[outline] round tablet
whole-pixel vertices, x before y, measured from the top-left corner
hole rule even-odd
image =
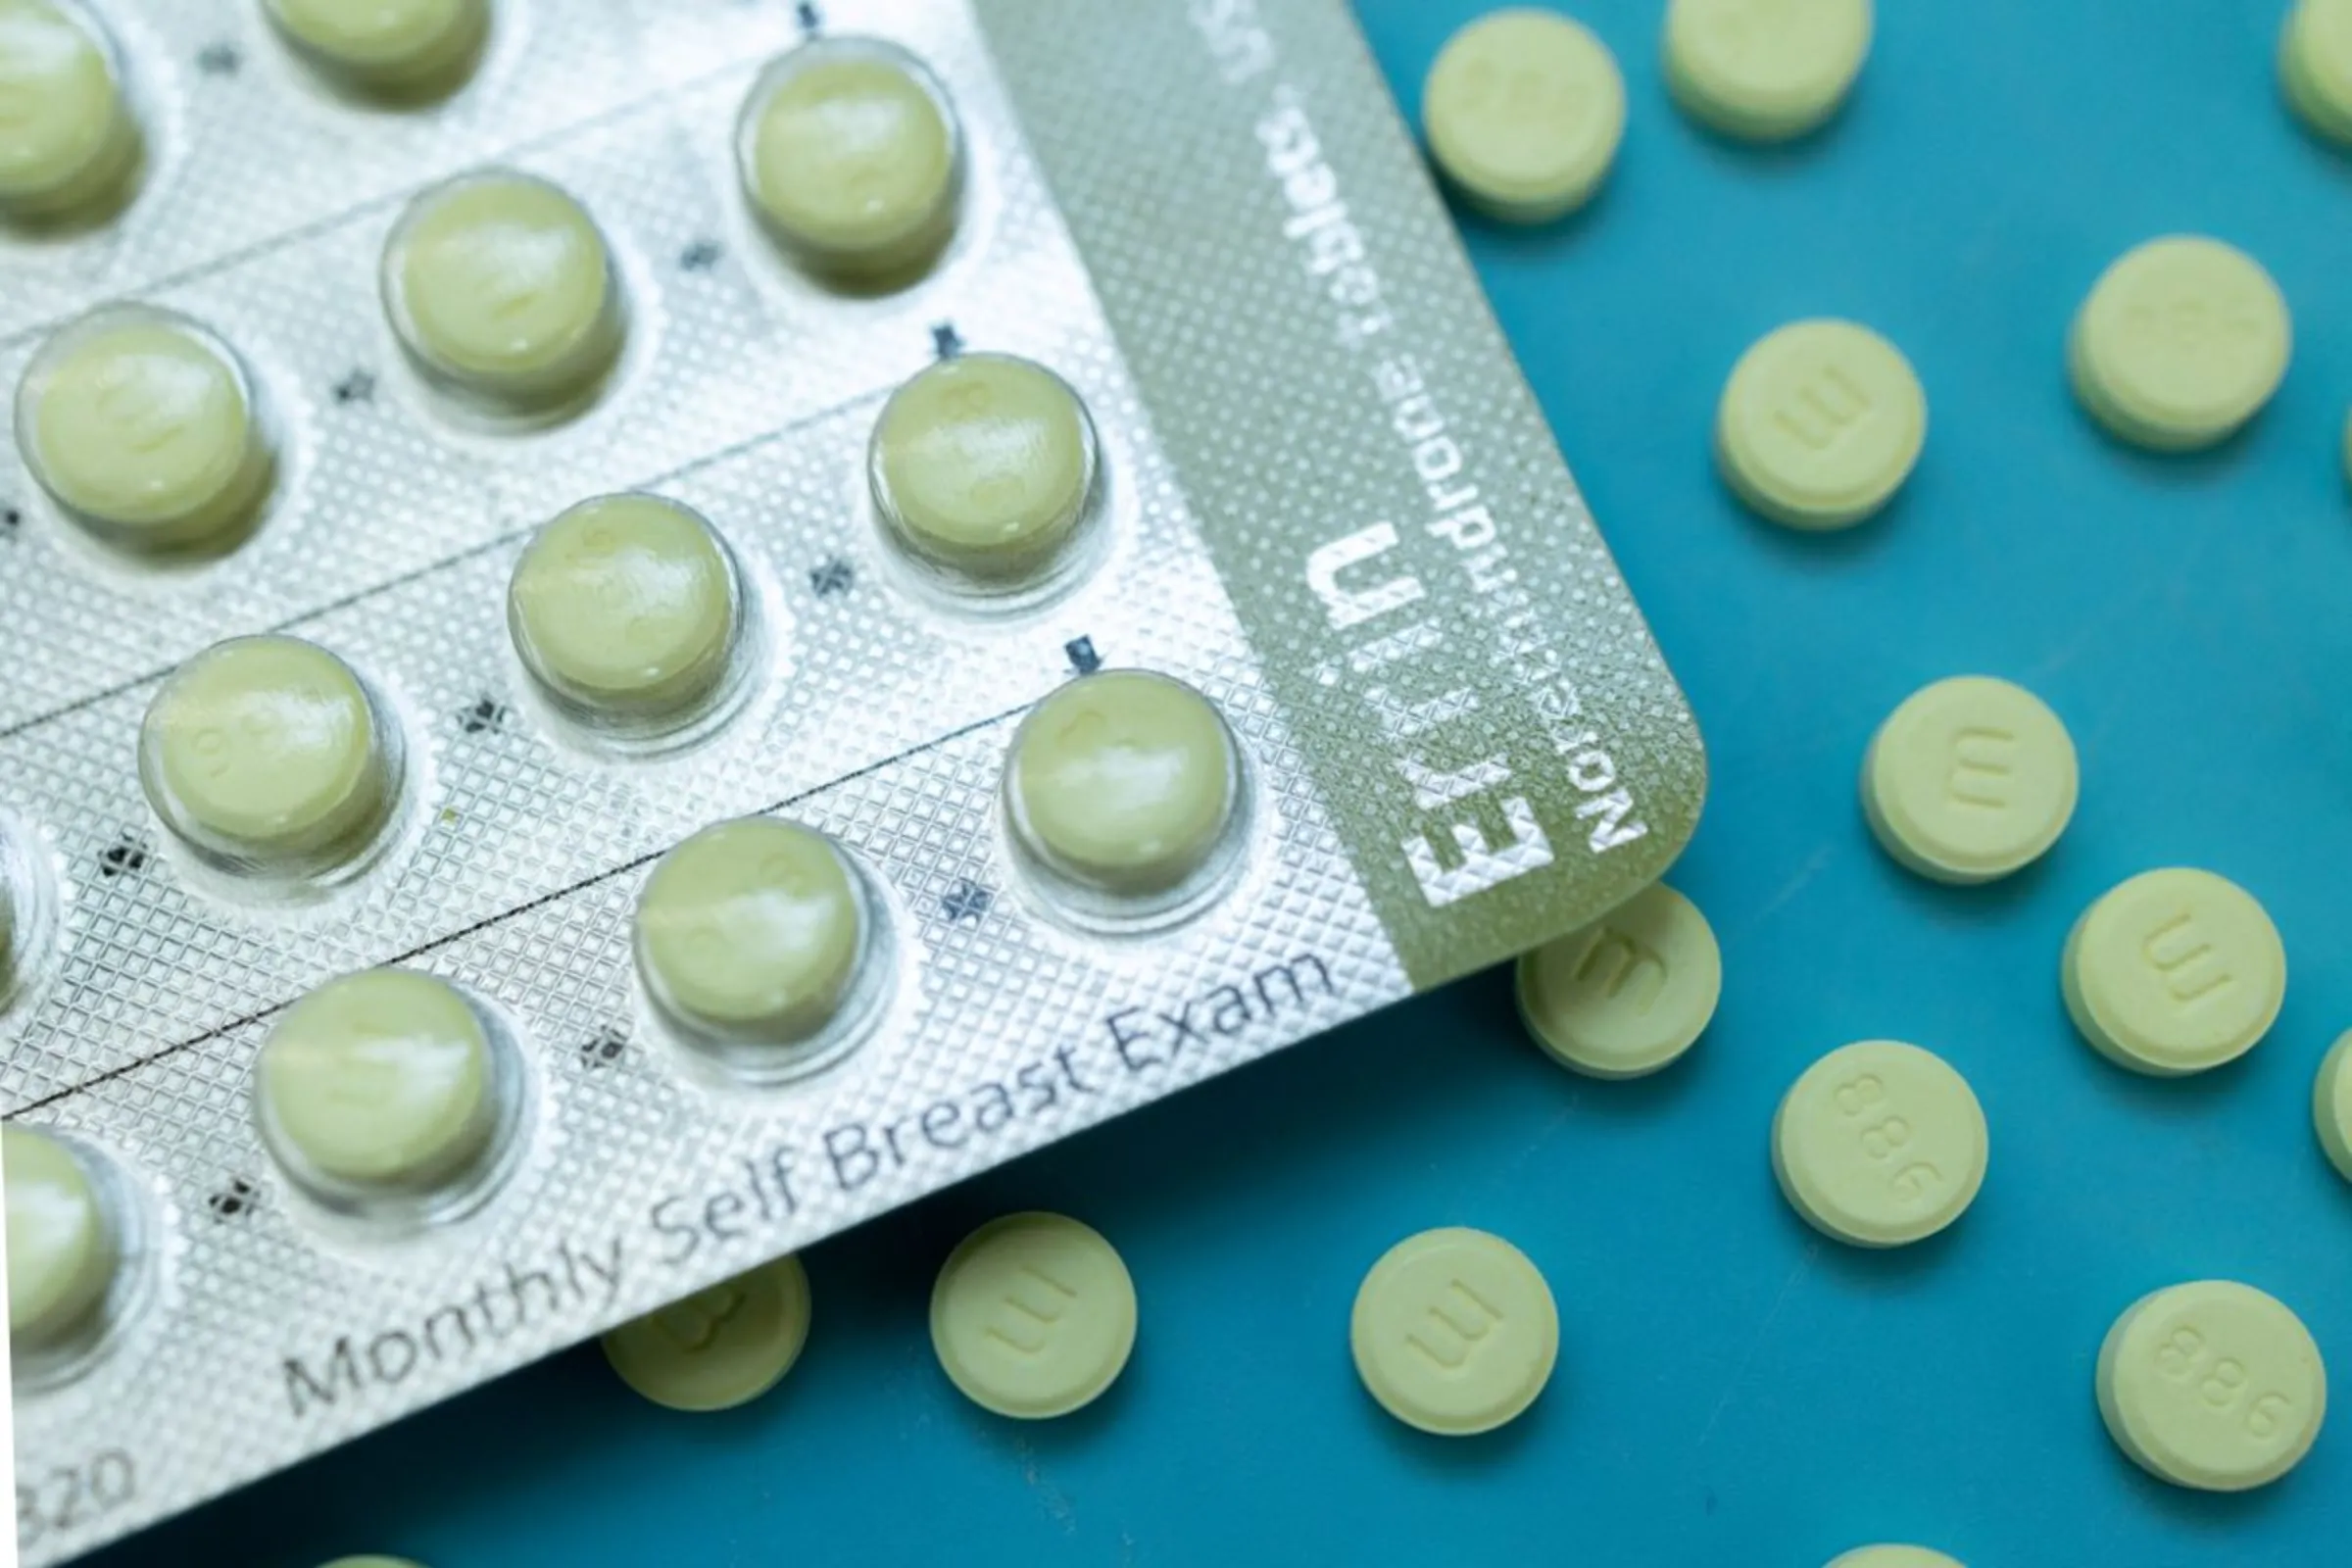
[[[122,193],[138,161],[141,143],[137,123],[125,102],[111,44],[85,12],[47,0],[0,0],[0,218],[38,220],[103,204]]]
[[[984,583],[1012,583],[1036,577],[1069,543],[1086,515],[1097,465],[1096,435],[1082,401],[1063,380],[1038,365],[1005,355],[970,354],[940,362],[907,381],[888,400],[872,435],[868,475],[879,514],[894,541],[919,560]]]
[[[2261,1290],[2227,1281],[2202,1281],[2163,1289],[2138,1300],[2118,1319],[2102,1346],[2095,1378],[2098,1402],[2110,1436],[2129,1457],[2159,1478],[2180,1486],[2214,1492],[2242,1492],[2276,1481],[2302,1460],[2321,1431],[2327,1404],[2326,1373],[2319,1349],[2299,1317]]]
[[[1706,919],[1686,897],[1657,883],[1592,925],[1523,955],[1516,965],[1516,995],[1522,1018],[1539,1045],[1564,1066],[1603,1079],[1633,1078],[1659,1070],[1681,1057],[1707,1027],[1720,998],[1722,975],[1718,946]]]
[[[1864,1247],[1885,1248],[1916,1243],[1948,1227],[1971,1205],[1985,1178],[1989,1137],[1983,1109],[1965,1078],[1937,1056],[1914,1046],[1887,1040],[1851,1044],[1824,1056],[1801,1074],[1780,1104],[1773,1127],[1773,1164],[1784,1194],[1800,1215],[1834,1239]]]
[[[1203,869],[1226,842],[1237,815],[1241,761],[1232,734],[1212,704],[1193,688],[1163,674],[1120,669],[1070,680],[1032,710],[1013,736],[1004,784],[1007,812],[1015,837],[1049,871],[1088,889],[1123,897],[1148,898],[1171,893]]]
[[[416,196],[395,225],[384,249],[382,285],[388,313],[408,356],[428,380],[507,414],[539,416],[569,412],[599,388],[618,358],[625,336],[624,293],[607,243],[593,219],[572,196],[545,180],[511,171],[497,170],[462,175]]]
[[[452,88],[466,76],[488,32],[490,0],[266,0],[269,17],[288,42],[322,72],[355,87],[406,91]]]
[[[708,827],[680,844],[658,862],[638,899],[634,921],[636,965],[649,997],[662,1013],[691,1033],[757,1046],[791,1046],[816,1038],[839,1014],[869,948],[866,902],[854,871],[831,841],[813,830],[768,817],[748,817]]]
[[[453,986],[428,974],[385,967],[345,976],[313,990],[284,1012],[264,1040],[254,1077],[255,1112],[273,1156],[296,1180],[315,1189],[357,1196],[420,1195],[451,1190],[483,1168],[500,1129],[501,1092],[493,1040],[479,1013]]]
[[[952,1252],[937,1278],[930,1304],[930,1330],[935,1350],[948,1377],[965,1396],[997,1415],[1041,1420],[1067,1414],[1093,1401],[1115,1381],[1129,1359],[1138,1330],[1136,1290],[1123,1262],[1107,1241],[1088,1226],[1061,1215],[1031,1212],[1000,1217],[975,1230]]]
[[[608,1361],[627,1386],[655,1404],[685,1412],[714,1412],[745,1404],[773,1388],[794,1365],[806,1344],[811,1316],[811,1298],[805,1270],[797,1256],[786,1256],[728,1279],[604,1334],[601,1344]]]
[[[2086,910],[2069,935],[2062,961],[2062,991],[2073,1021],[2087,1042],[2121,1066],[2155,1075],[2183,1075],[2222,1066],[2255,1048],[2274,1022],[2285,999],[2286,957],[2278,934],[2262,906],[2235,885],[2203,869],[2168,868],[2139,874],[2107,893]]]
[[[1441,50],[1424,84],[1422,115],[1430,151],[1441,171],[1471,205],[1505,221],[1536,223],[1557,219],[1585,204],[1602,182],[1616,156],[1626,122],[1626,93],[1616,62],[1600,39],[1580,24],[1546,10],[1511,9],[1491,13],[1459,29]]]
[[[1399,1242],[1379,1259],[1360,1286],[1350,1317],[1350,1347],[1358,1375],[1375,1399],[1396,1418],[1426,1433],[1468,1437],[1500,1427],[1523,1413],[1546,1386],[1556,1362],[1559,1333],[1556,1307],[1544,1278],[1523,1252],[1501,1238],[1473,1229],[1455,1227],[1425,1231]]]
[[[179,665],[151,702],[140,735],[139,769],[148,800],[168,828],[199,854],[233,870],[318,871],[352,859],[378,836],[395,803],[401,756],[396,734],[358,676],[334,654],[293,637],[262,635],[220,643]]]
[[[2180,451],[2214,446],[2236,431],[2268,403],[2287,370],[2291,350],[2291,323],[2285,299],[2264,268],[2239,250],[2208,237],[2177,236],[2153,240],[2126,254],[2101,276],[2074,322],[2068,346],[2073,383],[2086,411],[2123,441],[2156,450]]]
[[[84,1156],[49,1134],[12,1122],[0,1128],[0,1187],[5,1187],[6,1248],[10,1339],[20,1354],[53,1348],[89,1329],[116,1277],[121,1262],[121,1238]]]
[[[744,606],[734,560],[710,524],[690,508],[653,495],[623,494],[591,500],[568,509],[539,531],[518,559],[508,590],[509,626],[519,657],[535,680],[561,705],[603,717],[657,718],[694,711],[717,692],[730,668]]]
[[[2286,23],[2281,45],[2281,78],[2291,105],[2315,132],[2352,148],[2352,0],[2300,0]]]
[[[1843,320],[1808,319],[1783,326],[1753,345],[1737,364],[1721,400],[1716,430],[1718,463],[1729,484],[1748,506],[1775,521],[1799,529],[1824,530],[1852,526],[1880,511],[1906,480],[1919,459],[1927,432],[1927,404],[1923,388],[1908,362],[1892,344],[1866,327]]]
[[[827,38],[795,49],[763,71],[746,102],[737,132],[737,159],[745,192],[755,210],[783,248],[816,270],[868,278],[901,272],[935,256],[955,229],[960,182],[960,136],[946,95],[930,73],[904,51],[868,38]]]
[[[2013,873],[2044,855],[2063,832],[2078,803],[2079,771],[2076,752],[2065,726],[2041,701],[2015,684],[1987,677],[1965,676],[1936,682],[1907,698],[1879,729],[1863,761],[1862,798],[1870,827],[1889,856],[1920,874],[1944,883],[1981,883]]]
[[[420,1568],[410,1560],[375,1554],[339,1557],[321,1568]]]
[[[2332,1163],[2347,1180],[2352,1180],[2352,1031],[2339,1038],[2324,1062],[2315,1084],[2314,1101],[2315,1123],[2322,1144]]]
[[[1965,1568],[1957,1560],[1943,1553],[1920,1546],[1900,1544],[1876,1544],[1857,1548],[1839,1555],[1827,1568]]]
[[[1690,115],[1725,134],[1760,143],[1796,138],[1830,118],[1844,101],[1869,53],[1874,24],[1872,0],[1669,0],[1665,37],[1667,79],[1676,101]]]
[[[274,479],[274,451],[250,378],[234,352],[197,322],[173,313],[140,306],[112,306],[93,311],[56,333],[33,360],[19,385],[16,410],[17,438],[37,482],[71,518],[112,544],[141,553],[217,549],[241,538],[260,512]]]

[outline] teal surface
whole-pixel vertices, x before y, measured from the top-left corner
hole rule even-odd
[[[398,1551],[436,1568],[551,1564],[1574,1564],[1810,1568],[1867,1540],[1918,1540],[1979,1568],[2342,1564],[2352,1536],[2352,1399],[2301,1471],[2266,1493],[2218,1500],[2165,1489],[2116,1454],[2092,1406],[2091,1365],[2109,1321],[2146,1289],[2210,1274],[2245,1278],[2289,1301],[2352,1381],[2352,1193],[2318,1153],[2307,1107],[2312,1072],[2352,1014],[2352,526],[2341,446],[2352,386],[2352,163],[2301,135],[2275,89],[2278,0],[1883,0],[1879,43],[1848,114],[1797,149],[1763,154],[1709,140],[1670,108],[1657,64],[1658,0],[1579,0],[1626,68],[1633,109],[1622,164],[1594,211],[1535,235],[1469,224],[1469,241],[1513,342],[1708,732],[1716,776],[1707,821],[1672,880],[1711,914],[1725,950],[1724,1008],[1692,1057],[1661,1079],[1611,1087],[1566,1077],[1520,1039],[1499,972],[1366,1021],[813,1250],[814,1330],[803,1361],[774,1395],[727,1416],[672,1416],[628,1395],[591,1348],[566,1354],[93,1559],[107,1568],[302,1568],[347,1551]],[[2259,255],[2297,310],[2297,363],[2272,411],[2218,454],[2159,461],[2119,450],[2076,413],[2062,378],[2064,329],[2100,268],[2132,243],[2170,230],[2208,230]],[[2252,1058],[2200,1080],[2157,1084],[2115,1070],[2073,1038],[2058,1002],[2057,954],[2075,914],[2114,881],[2164,862],[2209,865],[2260,896],[2285,934],[2294,978],[2278,1027]],[[1916,685],[1963,670],[2009,675],[2041,693],[2073,726],[2086,770],[2082,813],[2049,860],[2008,885],[1954,892],[1901,874],[1870,843],[1853,793],[1874,725]],[[1894,509],[1850,536],[1795,537],[1742,515],[1712,478],[1707,432],[1721,382],[1743,347],[1782,320],[1823,312],[1866,320],[1912,356],[1933,404],[1926,460]],[[1992,1171],[1978,1207],[1944,1238],[1890,1256],[1840,1250],[1797,1223],[1773,1187],[1764,1143],[1778,1095],[1816,1054],[1882,1034],[1932,1046],[1972,1077],[1992,1122]],[[1504,1233],[1547,1271],[1564,1320],[1559,1374],[1527,1420],[1480,1441],[1425,1439],[1382,1416],[1354,1382],[1345,1345],[1351,1293],[1378,1253],[1410,1230],[1455,1222]],[[1018,1205],[1067,1209],[1120,1246],[1142,1294],[1141,1343],[1123,1382],[1079,1417],[1024,1427],[964,1403],[933,1364],[923,1317],[933,1270],[967,1227]],[[1406,104],[1463,0],[1358,0],[1366,28]]]

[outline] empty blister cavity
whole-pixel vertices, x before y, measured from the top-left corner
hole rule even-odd
[[[143,147],[138,122],[124,91],[119,57],[108,34],[90,13],[65,0],[0,0],[0,220],[21,224],[52,224],[101,217],[120,207],[135,186]]]
[[[839,37],[806,43],[767,66],[747,96],[735,135],[738,170],[746,200],[784,254],[811,272],[862,286],[886,286],[917,274],[946,247],[957,224],[962,183],[961,132],[952,104],[936,78],[916,58],[892,45],[868,38]]]
[[[265,12],[281,37],[318,75],[342,90],[369,97],[421,101],[445,95],[464,83],[478,60],[490,27],[490,0],[265,0]]]
[[[136,1231],[123,1186],[104,1156],[47,1130],[13,1122],[0,1130],[0,1185],[5,1187],[10,1349],[14,1382],[35,1388],[73,1376],[101,1348],[110,1328],[128,1309]]]
[[[261,518],[277,473],[276,441],[255,381],[234,350],[201,323],[175,313],[142,305],[111,305],[92,311],[58,330],[31,361],[18,387],[15,416],[17,442],[35,480],[68,519],[106,544],[140,558],[217,554],[242,541]]]

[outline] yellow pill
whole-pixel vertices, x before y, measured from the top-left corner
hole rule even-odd
[[[2102,1346],[2096,1372],[2096,1396],[2107,1429],[2121,1450],[2152,1475],[2184,1488],[2218,1492],[2249,1491],[2278,1479],[2301,1461],[2319,1436],[2327,1409],[2326,1372],[2320,1351],[2301,1320],[2283,1304],[2255,1288],[2227,1281],[2199,1281],[2155,1292],[2132,1305],[2116,1322]]]
[[[870,441],[869,478],[878,513],[892,539],[918,560],[985,585],[1011,585],[1035,579],[1065,550],[1085,519],[1098,466],[1093,422],[1076,393],[1054,373],[1024,360],[997,354],[972,354],[941,362],[903,384],[884,407]]]
[[[15,416],[19,442],[35,479],[70,518],[108,543],[144,554],[218,550],[240,540],[258,517],[275,477],[274,449],[251,380],[236,354],[203,326],[174,313],[139,306],[112,306],[93,311],[57,332],[32,361],[19,385]]]
[[[1005,808],[1016,839],[1049,872],[1088,889],[1122,897],[1151,898],[1177,890],[1205,868],[1227,842],[1237,814],[1241,778],[1238,749],[1216,707],[1188,685],[1156,673],[1124,669],[1086,676],[1066,684],[1033,710],[1013,737],[1004,777]]]
[[[1471,205],[1505,221],[1536,223],[1557,219],[1585,204],[1605,178],[1623,137],[1627,98],[1616,61],[1597,36],[1574,21],[1544,10],[1508,9],[1489,14],[1458,30],[1440,52],[1425,82],[1421,111],[1430,151],[1441,171]]]
[[[111,41],[85,11],[51,0],[0,0],[0,220],[40,220],[104,207],[123,196],[140,160],[139,127],[125,100]]]
[[[608,1361],[626,1385],[653,1403],[683,1412],[714,1412],[746,1404],[774,1387],[794,1365],[806,1344],[811,1316],[811,1298],[805,1269],[797,1257],[786,1256],[719,1283],[605,1334],[600,1342]]]
[[[737,159],[746,195],[778,243],[811,269],[866,279],[890,277],[930,260],[945,244],[956,226],[961,176],[960,140],[955,115],[939,82],[915,58],[893,46],[863,38],[828,38],[798,47],[763,71],[747,100],[737,134]]]
[[[411,361],[427,380],[499,413],[518,416],[554,416],[576,410],[599,389],[618,359],[627,332],[624,294],[609,246],[592,217],[574,198],[550,182],[512,171],[494,170],[460,176],[416,196],[392,229],[383,257],[382,285],[387,313]]]
[[[1559,1330],[1556,1306],[1544,1277],[1526,1255],[1499,1236],[1457,1226],[1422,1232],[1397,1244],[1379,1259],[1358,1289],[1350,1319],[1350,1350],[1363,1385],[1391,1415],[1419,1430],[1445,1436],[1472,1436],[1503,1426],[1526,1410],[1547,1385],[1557,1359]]]
[[[322,1568],[420,1568],[411,1560],[376,1554],[366,1554],[339,1558],[323,1565]]]
[[[460,1188],[489,1162],[503,1121],[498,1048],[476,1008],[449,983],[416,971],[385,967],[345,976],[311,991],[282,1014],[263,1043],[254,1079],[255,1117],[275,1159],[296,1181],[326,1197],[422,1196]]]
[[[1072,1412],[1095,1400],[1114,1382],[1130,1358],[1138,1327],[1137,1297],[1131,1277],[1115,1250],[1094,1229],[1065,1216],[1030,1212],[1001,1217],[975,1230],[954,1250],[939,1274],[930,1302],[930,1330],[936,1353],[953,1384],[971,1400],[996,1414],[1022,1419],[1048,1419]]]
[[[10,1340],[20,1358],[69,1346],[91,1329],[120,1269],[122,1239],[84,1155],[47,1133],[12,1122],[0,1129],[0,1187],[5,1187],[6,1242]]]
[[[2079,794],[2079,765],[2071,737],[2058,717],[2034,695],[2009,682],[1971,675],[1938,681],[1912,695],[1882,724],[1862,765],[1862,796],[1867,819],[1882,846],[1898,861],[1924,876],[1949,883],[1981,883],[2013,873],[2046,854],[2070,822]]]
[[[744,601],[734,560],[710,524],[690,508],[655,495],[623,494],[582,502],[541,528],[518,560],[509,586],[508,612],[512,638],[526,669],[557,703],[594,718],[655,720],[690,713],[705,706],[725,681],[737,648]]]
[[[1758,142],[1784,141],[1804,134],[1831,117],[1844,101],[1868,55],[1874,28],[1873,0],[1669,0],[1665,37],[1668,85],[1679,104],[1690,115],[1725,134]]]
[[[2340,1037],[2326,1058],[2315,1084],[2314,1099],[2315,1124],[2323,1147],[2331,1161],[2347,1180],[2352,1182],[2352,1031]]]
[[[2278,932],[2261,905],[2234,884],[2202,869],[2169,868],[2139,874],[2110,891],[2087,909],[2069,935],[2062,962],[2062,991],[2071,1016],[2085,1041],[2120,1065],[2153,1075],[2183,1075],[2222,1066],[2255,1048],[2274,1022],[2285,999],[2286,957]]]
[[[2185,451],[2216,445],[2244,425],[2270,401],[2287,370],[2291,353],[2291,322],[2285,299],[2264,268],[2242,252],[2210,237],[2175,236],[2150,241],[2126,254],[2103,273],[2074,322],[2068,345],[2075,390],[2087,411],[2121,440],[2157,451]]]
[[[1925,443],[1928,413],[1924,390],[1908,362],[1892,344],[1864,326],[1842,320],[1809,319],[1781,327],[1750,347],[1735,368],[1720,404],[1716,431],[1717,458],[1726,480],[1743,501],[1765,516],[1790,527],[1817,531],[1852,526],[1881,510],[1912,472]]]
[[[1968,1209],[1982,1187],[1988,1160],[1988,1133],[1983,1109],[1966,1080],[1939,1057],[1915,1046],[1889,1040],[1852,1044],[1825,1055],[1802,1074],[1782,1101],[1773,1128],[1773,1163],[1784,1195],[1800,1215],[1829,1236],[1860,1247],[1886,1248],[1916,1243],[1948,1227]]]
[[[266,0],[269,18],[288,43],[322,73],[350,86],[366,90],[415,94],[449,91],[462,82],[478,56],[490,25],[490,0]]]
[[[2300,0],[2288,17],[2282,36],[2280,58],[2281,80],[2291,105],[2316,133],[2352,148],[2352,0]]]
[[[1874,1544],[1853,1549],[1833,1560],[1827,1568],[1965,1568],[1957,1560],[1943,1553],[1920,1546],[1901,1544]]]
[[[1661,883],[1644,890],[1599,921],[1522,956],[1516,965],[1516,994],[1522,1019],[1540,1046],[1564,1066],[1603,1079],[1633,1078],[1659,1070],[1681,1057],[1706,1028],[1720,998],[1722,974],[1718,944],[1705,918],[1690,901]]]

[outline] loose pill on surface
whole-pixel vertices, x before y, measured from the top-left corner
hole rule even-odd
[[[2352,148],[2352,0],[2298,0],[2286,23],[2281,41],[2280,75],[2290,104],[2316,133]]]
[[[2054,844],[2072,818],[2079,793],[2078,756],[2065,726],[2038,698],[2012,683],[1987,677],[1964,676],[1935,682],[1905,700],[1876,733],[1862,767],[1862,795],[1867,820],[1882,846],[1899,862],[1922,875],[1948,883],[1980,883],[2010,874],[2038,858]]]
[[[627,332],[624,294],[608,243],[591,215],[572,196],[550,182],[507,169],[459,175],[412,199],[392,230],[383,255],[382,287],[387,312],[409,359],[428,380],[494,412],[514,416],[553,416],[573,411],[598,390],[618,359]]]
[[[1735,493],[1763,515],[1793,528],[1823,530],[1852,526],[1880,511],[1906,480],[1920,457],[1928,427],[1925,392],[1909,364],[1895,346],[1866,327],[1838,319],[1807,319],[1782,326],[1752,346],[1736,365],[1720,404],[1715,435],[1719,466]]]
[[[960,135],[947,96],[931,74],[906,52],[873,39],[835,37],[803,44],[768,67],[753,85],[737,130],[737,160],[746,196],[778,243],[808,267],[862,280],[887,280],[928,261],[942,249],[956,226],[961,179]]]
[[[1957,1560],[1943,1553],[1920,1546],[1901,1544],[1876,1544],[1856,1548],[1834,1559],[1826,1568],[1965,1568]]]
[[[244,365],[226,343],[187,317],[143,306],[108,306],[69,322],[42,347],[19,384],[15,414],[19,444],[36,480],[69,517],[110,545],[148,554],[219,550],[243,538],[259,515],[276,474],[273,444]]]
[[[2298,1316],[2277,1299],[2247,1285],[2224,1281],[2200,1281],[2160,1290],[2138,1300],[2118,1319],[2102,1346],[2096,1371],[2096,1397],[2109,1434],[2128,1456],[2156,1477],[2182,1487],[2219,1492],[2242,1492],[2274,1482],[2300,1462],[2319,1435],[2327,1409],[2326,1372],[2319,1348]]]
[[[5,1187],[6,1244],[10,1340],[20,1357],[68,1345],[90,1329],[117,1276],[122,1261],[122,1236],[100,1191],[87,1157],[50,1133],[12,1122],[0,1128],[0,1187]]]
[[[2217,240],[2195,236],[2173,236],[2150,241],[2126,254],[2102,274],[2075,320],[2068,345],[2075,390],[2087,412],[2120,439],[2151,450],[2183,451],[2216,445],[2245,424],[2269,402],[2286,372],[2291,353],[2291,322],[2285,299],[2267,271],[2247,254]]]
[[[1375,1399],[1396,1418],[1422,1431],[1445,1436],[1473,1436],[1505,1425],[1527,1409],[1546,1386],[1557,1359],[1559,1329],[1556,1305],[1542,1274],[1525,1254],[1503,1239],[1475,1229],[1452,1227],[1421,1232],[1398,1243],[1378,1260],[1359,1288],[1350,1316],[1350,1347],[1359,1377]]]
[[[2352,1031],[2339,1038],[2326,1058],[2314,1086],[2314,1120],[2323,1148],[2339,1172],[2352,1182]]]
[[[269,19],[294,48],[329,76],[363,90],[419,94],[451,90],[464,79],[488,35],[490,0],[266,0]]]
[[[1988,1132],[1983,1109],[1967,1081],[1939,1057],[1915,1046],[1890,1041],[1868,1041],[1833,1051],[1802,1073],[1781,1102],[1773,1127],[1773,1165],[1784,1194],[1800,1215],[1835,1240],[1880,1249],[1915,1243],[1945,1229],[1975,1200],[1988,1166]]]
[[[892,540],[916,559],[982,584],[1014,584],[1039,577],[1070,543],[1086,516],[1098,464],[1095,429],[1080,398],[1060,377],[1031,362],[1000,354],[967,354],[938,363],[894,392],[876,423],[869,450],[869,481],[878,513]]]
[[[567,510],[537,532],[518,560],[509,586],[508,611],[512,639],[526,669],[554,701],[592,719],[656,720],[691,713],[707,704],[723,683],[737,646],[745,601],[733,558],[706,519],[681,504],[652,495],[624,494],[589,500]]]
[[[1440,170],[1471,205],[1505,221],[1536,223],[1557,219],[1587,203],[1605,177],[1621,143],[1626,122],[1626,96],[1621,74],[1605,44],[1583,24],[1551,12],[1529,8],[1495,11],[1461,27],[1442,49],[1425,82],[1421,111],[1430,151]]]
[[[773,1388],[795,1364],[806,1343],[811,1316],[811,1298],[806,1272],[797,1256],[787,1256],[760,1266],[609,1331],[600,1341],[608,1361],[629,1388],[656,1404],[684,1412],[712,1412],[743,1405]]]
[[[1669,0],[1665,37],[1666,79],[1678,103],[1690,115],[1727,135],[1759,142],[1786,141],[1807,132],[1831,117],[1844,101],[1868,55],[1874,28],[1873,0]]]
[[[113,47],[86,12],[48,0],[0,0],[0,219],[45,220],[107,206],[123,194],[139,162],[142,137],[124,97]]]
[[[2274,1022],[2285,998],[2286,958],[2278,933],[2261,905],[2234,884],[2202,869],[2166,868],[2135,875],[2094,903],[2072,929],[2062,959],[2062,988],[2068,1010],[2084,1040],[2121,1066],[2155,1075],[2182,1075],[2222,1066],[2255,1048]]]
[[[373,1554],[342,1557],[322,1565],[321,1568],[421,1568],[411,1560]]]
[[[1082,1222],[1055,1214],[1030,1212],[1000,1217],[974,1231],[954,1250],[939,1274],[930,1303],[930,1333],[941,1364],[956,1387],[977,1404],[1000,1415],[1034,1420],[1065,1415],[1093,1401],[1114,1382],[1131,1355],[1138,1325],[1137,1296],[1126,1266],[1105,1239]]]
[[[1681,1057],[1707,1027],[1720,998],[1722,975],[1719,950],[1713,932],[1697,907],[1672,888],[1657,883],[1598,921],[1522,956],[1516,965],[1516,996],[1522,1019],[1541,1048],[1563,1065],[1599,1078],[1632,1078],[1659,1070]]]

